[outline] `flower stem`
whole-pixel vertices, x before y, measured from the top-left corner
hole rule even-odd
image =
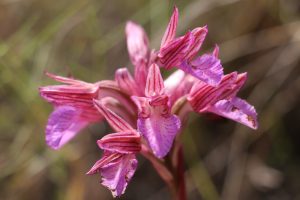
[[[153,155],[151,151],[144,145],[142,145],[142,148],[140,153],[151,162],[153,166],[161,178],[165,181],[172,196],[172,199],[176,199],[177,193],[177,188],[174,180],[174,176],[170,170],[168,168],[166,164],[163,160],[159,159]]]

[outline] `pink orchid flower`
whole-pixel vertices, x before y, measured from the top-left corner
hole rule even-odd
[[[171,18],[161,43],[161,47],[158,56],[160,65],[167,69],[173,68],[175,66],[187,73],[213,86],[217,86],[220,82],[223,75],[223,69],[220,60],[213,54],[205,54],[201,56],[197,57],[196,56],[202,45],[206,36],[208,31],[206,26],[202,27],[198,27],[178,38],[175,38],[177,25],[178,21],[178,9],[175,7]]]
[[[110,190],[111,190],[114,197],[119,196],[124,193],[128,183],[131,179],[134,174],[137,167],[137,161],[135,155],[137,153],[141,150],[141,139],[139,133],[129,124],[115,113],[111,110],[106,107],[101,101],[95,100],[94,102],[97,109],[104,117],[117,133],[113,133],[105,136],[100,140],[97,141],[99,147],[104,150],[104,154],[100,160],[96,162],[89,172],[87,174],[91,175],[98,172],[101,174],[102,184]]]
[[[140,153],[150,161],[161,176],[170,187],[178,188],[173,181],[176,177],[183,177],[183,175],[174,174],[177,168],[182,174],[182,155],[179,140],[175,139],[179,134],[187,118],[189,112],[205,113],[210,112],[231,119],[254,129],[258,128],[257,114],[253,106],[236,96],[238,92],[244,84],[247,78],[246,73],[239,74],[235,72],[225,75],[219,58],[219,49],[217,45],[212,53],[205,54],[201,56],[196,55],[200,49],[207,33],[207,27],[198,27],[180,37],[176,38],[176,31],[178,20],[178,9],[175,7],[158,51],[149,51],[149,39],[142,27],[132,22],[128,22],[125,29],[129,56],[134,68],[134,75],[132,76],[127,68],[118,68],[115,73],[115,80],[107,80],[91,83],[46,73],[49,77],[64,84],[59,85],[40,87],[40,95],[54,106],[54,111],[50,114],[46,128],[46,142],[52,149],[59,149],[69,141],[85,127],[91,123],[99,122],[105,119],[116,132],[107,135],[97,141],[98,147],[104,151],[101,159],[94,164],[88,174],[101,173],[101,183],[111,191],[114,197],[122,195],[134,174],[137,167],[136,154]],[[179,68],[164,81],[160,71],[160,67],[167,69]],[[165,158],[168,154],[171,161],[172,167],[165,164]]]
[[[257,118],[257,114],[253,106],[252,106],[244,100],[241,99],[235,96],[239,90],[244,84],[247,78],[247,73],[238,74],[234,72],[227,75],[223,76],[221,83],[217,87],[213,87],[207,84],[200,82],[196,83],[191,90],[187,99],[192,107],[196,112],[201,113],[209,112],[231,119],[247,126],[256,130],[258,126]]]
[[[165,94],[164,89],[164,85],[162,77],[159,68],[156,64],[152,64],[149,69],[146,85],[145,92],[145,97],[132,96],[133,101],[135,102],[137,106],[139,111],[137,125],[140,132],[146,139],[154,154],[159,158],[164,157],[169,151],[172,145],[174,139],[180,128],[181,124],[180,119],[175,115],[170,113],[170,106],[169,97]]]
[[[67,84],[68,85],[64,85],[46,86],[40,88],[40,93],[43,98],[54,105],[55,109],[49,117],[48,122],[46,129],[46,141],[49,146],[54,149],[57,149],[61,147],[75,136],[79,131],[90,123],[100,121],[102,117],[93,104],[93,98],[95,98],[97,94],[98,88],[97,84],[92,84],[77,80],[74,79],[57,76],[47,73],[47,75],[57,81]]]
[[[148,38],[142,27],[132,22],[128,22],[126,26],[127,45],[129,54],[132,62],[135,67],[135,76],[138,83],[144,86],[147,75],[147,69],[150,65],[149,62],[153,62],[166,69],[170,69],[174,67],[177,67],[187,73],[213,86],[217,86],[221,80],[223,73],[223,69],[220,61],[214,54],[205,54],[196,58],[196,55],[200,49],[208,31],[206,26],[202,27],[198,27],[178,38],[175,38],[178,19],[178,9],[174,6],[174,10],[164,35],[161,42],[161,46],[159,51],[153,51],[150,55]]]
[[[89,124],[101,121],[103,117],[95,107],[92,100],[108,96],[115,97],[132,111],[132,112],[127,115],[133,115],[135,109],[134,105],[125,95],[114,81],[101,81],[93,84],[78,80],[57,76],[49,73],[45,73],[51,78],[66,85],[56,85],[40,87],[40,95],[46,100],[54,106],[54,110],[49,117],[46,129],[46,141],[49,146],[54,149],[59,149],[68,142],[75,136],[85,127]]]

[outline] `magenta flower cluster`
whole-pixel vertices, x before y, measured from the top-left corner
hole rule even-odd
[[[178,19],[178,11],[175,7],[169,23],[163,36],[159,50],[150,50],[147,36],[142,27],[132,22],[126,24],[126,33],[128,52],[134,68],[133,77],[126,68],[121,68],[116,71],[114,80],[106,80],[93,83],[87,83],[83,81],[62,77],[47,73],[50,78],[62,83],[61,85],[53,85],[40,88],[40,95],[54,106],[54,110],[49,117],[46,129],[46,142],[52,149],[59,149],[89,124],[102,121],[104,119],[108,122],[115,132],[107,135],[97,141],[98,147],[104,151],[102,158],[95,163],[88,174],[101,173],[101,183],[110,190],[115,197],[123,194],[137,167],[138,162],[135,154],[146,152],[161,160],[168,154],[174,142],[175,137],[180,133],[188,113],[193,111],[201,114],[209,112],[228,118],[254,129],[257,129],[257,115],[254,107],[236,96],[238,92],[247,79],[247,74],[234,72],[224,75],[221,63],[218,57],[219,49],[216,45],[213,52],[198,56],[199,51],[208,31],[206,26],[193,29],[182,36],[176,37],[176,30]],[[161,68],[168,69],[179,68],[164,81],[160,72]]]

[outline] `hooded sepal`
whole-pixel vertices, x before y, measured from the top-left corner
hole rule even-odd
[[[191,45],[193,44],[194,38],[193,34],[189,31],[187,34],[181,37],[175,39],[171,41],[166,45],[162,48],[160,50],[158,54],[159,65],[167,69],[180,65],[185,59],[186,55],[187,54],[189,50]]]
[[[121,153],[125,154],[134,153],[138,153],[141,149],[141,140],[140,136],[135,130],[131,130],[131,131],[115,133],[109,134],[97,141],[98,146],[102,149],[107,151]]]

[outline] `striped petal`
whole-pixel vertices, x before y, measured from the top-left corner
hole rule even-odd
[[[246,101],[236,97],[229,100],[221,100],[216,103],[212,106],[207,109],[208,112],[211,112],[229,119],[231,119],[235,121],[245,125],[253,129],[257,129],[258,125],[257,118],[257,114],[254,107],[248,103]]]
[[[238,92],[245,83],[247,79],[247,73],[240,73],[242,74],[237,74],[237,76],[233,84],[232,83],[232,87],[230,87],[222,92],[222,93],[219,97],[220,101],[222,99],[230,99],[236,96]]]
[[[140,94],[139,90],[137,86],[137,84],[134,79],[131,75],[127,68],[121,68],[117,70],[115,74],[115,79],[121,90],[125,91],[127,94],[131,95],[135,95]]]
[[[217,58],[219,58],[219,46],[217,45],[216,44],[212,54],[213,55]]]
[[[135,81],[139,88],[145,88],[146,82],[148,71],[148,61],[147,63],[143,62],[141,63],[137,66],[135,67],[134,72],[134,77]]]
[[[163,92],[164,88],[163,78],[162,78],[159,67],[155,64],[152,64],[149,69],[146,85],[145,91],[145,95],[148,97],[155,96],[155,95],[159,95]]]
[[[199,82],[193,86],[188,97],[188,100],[193,108],[196,112],[201,112],[203,111],[201,110],[210,105],[212,105],[218,101],[221,100],[222,94],[225,91],[231,90],[237,77],[237,74],[238,73],[234,72],[227,75],[223,76],[221,83],[216,87],[214,87],[203,82]]]
[[[125,120],[120,117],[115,113],[104,105],[100,100],[94,100],[94,104],[98,110],[104,117],[113,129],[117,131],[118,132],[122,132],[130,130],[134,130],[133,129]]]
[[[41,87],[39,89],[40,95],[47,101],[55,106],[70,106],[80,110],[82,110],[82,114],[89,118],[89,120],[94,121],[98,121],[101,117],[101,116],[94,106],[92,99],[97,97],[100,86],[99,87],[100,83],[93,84],[69,78],[62,77],[47,73],[48,76],[58,81],[67,84],[65,85],[53,85]]]
[[[82,111],[70,106],[62,106],[58,107],[53,111],[49,117],[48,122],[46,128],[46,144],[53,149],[58,149],[60,148],[69,141],[83,128],[90,122],[86,120],[87,119],[81,117]]]
[[[102,149],[112,152],[116,152],[125,154],[132,153],[136,153],[140,151],[141,147],[140,135],[135,131],[133,129],[132,131],[122,132],[117,133],[109,134],[105,136],[100,140],[97,141],[99,147]]]
[[[200,49],[204,41],[208,31],[207,26],[203,26],[205,27],[200,27],[193,29],[191,33],[192,33],[194,37],[194,41],[193,42],[189,48],[188,52],[186,56],[186,60],[191,60],[196,56]]]
[[[161,48],[162,48],[175,38],[179,14],[178,9],[175,5],[173,12],[173,13],[170,20],[168,25],[161,42]]]
[[[160,50],[158,54],[158,57],[160,65],[167,69],[180,65],[185,59],[188,52],[194,40],[194,35],[190,32],[189,31],[186,35],[171,41],[166,45],[162,48]]]

